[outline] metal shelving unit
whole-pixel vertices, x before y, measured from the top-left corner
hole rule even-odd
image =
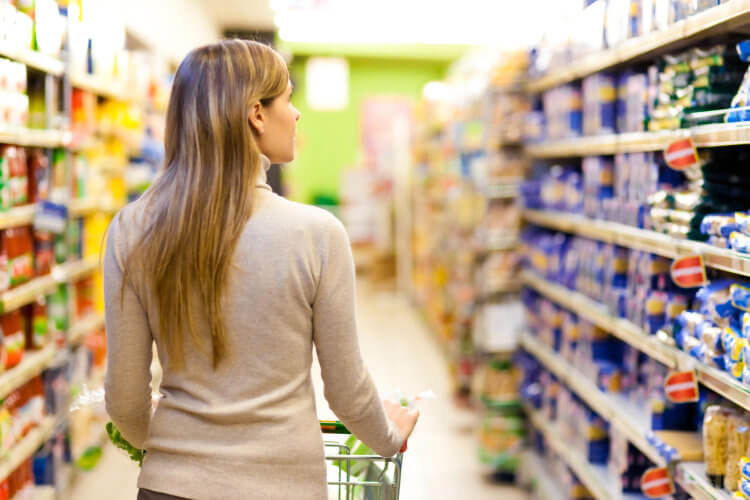
[[[521,278],[524,283],[558,304],[565,307],[655,359],[668,367],[683,370],[696,369],[699,382],[743,408],[750,411],[750,387],[734,379],[728,374],[717,369],[703,364],[676,348],[661,342],[657,336],[649,335],[636,325],[626,320],[609,315],[600,304],[578,293],[540,278],[528,271],[524,271]]]
[[[672,142],[676,140],[691,137],[696,147],[701,148],[710,148],[750,144],[750,124],[744,123],[702,125],[690,128],[671,131],[649,132],[638,132],[593,136],[587,136],[567,139],[546,141],[541,144],[528,144],[525,149],[527,155],[536,158],[553,158],[576,157],[599,155],[612,155],[622,153],[657,151],[664,150]]]
[[[580,58],[576,61],[562,68],[553,70],[541,77],[527,83],[526,90],[531,93],[538,93],[566,83],[581,79],[592,74],[628,63],[632,63],[647,59],[689,46],[718,34],[738,29],[750,24],[750,0],[734,0],[712,8],[671,25],[667,29],[629,40],[616,47]]]
[[[615,489],[619,486],[619,481],[609,471],[606,466],[590,464],[579,452],[574,449],[563,439],[556,425],[551,422],[533,408],[527,406],[526,411],[530,418],[532,425],[543,434],[548,445],[574,472],[597,500],[646,500],[643,495],[623,495]]]
[[[705,266],[744,276],[750,276],[750,255],[716,247],[705,243],[676,238],[655,232],[604,220],[593,220],[577,215],[545,211],[525,210],[522,215],[526,221],[532,224],[597,240],[651,253],[673,259],[686,255],[703,254]]]
[[[600,390],[581,372],[559,355],[533,337],[527,334],[522,337],[521,346],[538,360],[552,373],[591,407],[595,412],[608,421],[653,462],[661,466],[667,466],[667,461],[646,441],[648,416],[647,408],[637,406],[625,398],[605,393]]]

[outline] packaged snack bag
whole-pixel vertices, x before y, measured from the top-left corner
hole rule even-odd
[[[731,415],[728,420],[728,424],[727,459],[724,486],[728,491],[734,491],[739,488],[739,484],[742,478],[741,464],[741,460],[746,451],[750,441],[748,437],[750,433],[750,421],[746,415]]]
[[[731,414],[730,410],[717,405],[707,408],[703,424],[703,436],[704,458],[706,465],[706,474],[712,485],[719,488],[723,487],[726,470],[728,439],[728,420]]]

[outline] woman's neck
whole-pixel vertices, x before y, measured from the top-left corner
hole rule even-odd
[[[262,154],[260,156],[260,164],[261,168],[259,169],[258,176],[256,183],[256,185],[263,186],[267,186],[267,172],[271,166],[271,161],[266,155]]]

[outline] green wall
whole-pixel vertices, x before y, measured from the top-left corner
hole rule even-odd
[[[449,64],[444,61],[430,61],[364,58],[348,58],[350,75],[349,104],[345,110],[330,112],[311,111],[307,106],[305,92],[305,68],[307,57],[295,57],[289,67],[296,84],[293,102],[302,114],[298,127],[298,149],[295,162],[283,169],[284,182],[288,186],[290,198],[311,204],[316,196],[339,198],[339,187],[342,173],[345,169],[356,165],[361,148],[360,127],[360,117],[361,105],[366,98],[374,96],[405,96],[417,101],[420,97],[424,84],[431,80],[443,80]]]

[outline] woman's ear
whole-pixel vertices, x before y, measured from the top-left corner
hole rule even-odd
[[[251,106],[248,116],[249,123],[254,133],[259,136],[264,134],[265,130],[265,122],[264,109],[262,104],[258,101]]]

